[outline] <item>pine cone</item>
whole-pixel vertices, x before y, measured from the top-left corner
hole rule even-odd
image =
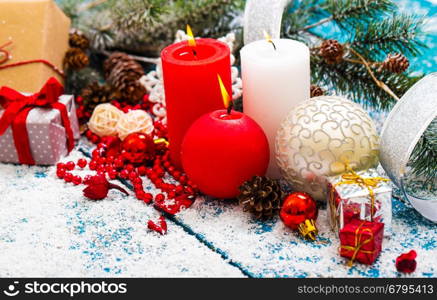
[[[141,102],[146,91],[142,84],[140,84],[139,79],[144,75],[144,71],[141,65],[124,53],[114,53],[105,61],[104,66],[107,81],[117,93],[121,100],[125,101],[131,104],[135,104]]]
[[[252,212],[257,219],[265,218],[270,218],[280,210],[281,204],[284,194],[278,182],[275,180],[270,179],[266,177],[255,176],[250,180],[245,182],[240,188],[241,193],[238,198],[240,205],[243,205],[243,210]]]
[[[73,29],[70,33],[69,36],[69,43],[70,47],[75,48],[79,48],[83,50],[87,50],[88,49],[90,44],[89,40],[81,31]]]
[[[384,62],[382,63],[381,68],[393,73],[402,73],[406,71],[409,67],[409,60],[403,55],[399,53],[395,54],[389,54]]]
[[[63,63],[64,69],[69,69],[78,70],[82,69],[88,65],[89,63],[89,59],[87,55],[82,49],[78,48],[71,48],[66,52]]]
[[[87,111],[91,113],[93,112],[95,108],[98,104],[107,103],[114,99],[114,95],[111,91],[111,88],[105,85],[101,86],[97,82],[93,82],[81,91],[81,95],[86,112]]]
[[[323,57],[328,64],[334,64],[339,63],[342,61],[344,54],[344,46],[337,41],[332,39],[329,40],[325,40],[320,47],[319,54],[322,58]]]
[[[310,92],[311,98],[316,97],[323,96],[324,94],[324,90],[318,86],[314,85],[311,85],[310,90]]]
[[[120,63],[131,62],[133,59],[128,55],[124,53],[120,52],[113,52],[109,57],[109,58],[105,60],[103,68],[105,74],[105,78],[108,78],[113,69]]]

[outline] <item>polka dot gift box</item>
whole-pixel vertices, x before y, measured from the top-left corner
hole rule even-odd
[[[79,128],[75,108],[73,95],[63,95],[63,86],[54,78],[50,78],[38,93],[32,94],[22,94],[7,87],[1,87],[0,92],[0,161],[7,163],[16,163],[32,165],[53,165],[70,152],[74,146],[74,141],[80,137]]]

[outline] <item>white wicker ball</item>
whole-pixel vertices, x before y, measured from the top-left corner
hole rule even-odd
[[[148,135],[152,133],[154,129],[153,121],[150,115],[146,111],[142,110],[132,110],[125,114],[122,115],[116,126],[116,130],[120,139],[122,140],[132,133],[143,133]]]
[[[123,114],[123,112],[113,105],[108,103],[104,103],[106,104],[101,104],[97,105],[93,112],[93,113],[88,124],[89,129],[95,134],[101,137],[108,136],[113,136],[117,135],[116,126],[120,118]]]
[[[289,113],[282,123],[276,137],[276,159],[283,176],[292,186],[293,190],[305,191],[317,200],[325,200],[327,189],[326,177],[340,174],[344,172],[347,164],[355,170],[361,170],[376,166],[378,162],[379,148],[379,137],[373,122],[361,106],[341,97],[327,96],[313,98],[304,102]]]

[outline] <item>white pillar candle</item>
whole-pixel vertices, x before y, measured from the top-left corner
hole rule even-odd
[[[276,179],[280,177],[280,172],[275,160],[275,137],[280,124],[290,110],[302,102],[310,98],[310,52],[308,47],[300,42],[288,39],[273,39],[276,51],[271,42],[264,40],[255,41],[243,47],[241,51],[241,62],[243,86],[243,101],[244,113],[254,119],[264,130],[270,144],[270,162],[267,176]]]

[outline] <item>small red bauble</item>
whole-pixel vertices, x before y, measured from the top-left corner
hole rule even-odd
[[[140,164],[154,159],[155,155],[155,145],[153,140],[151,136],[141,133],[134,133],[129,135],[123,140],[122,147],[122,155],[124,159],[129,162],[135,164]]]
[[[218,110],[203,116],[196,121],[186,133],[182,146],[182,165],[189,179],[193,181],[204,194],[218,198],[233,198],[239,195],[239,186],[247,180],[256,175],[263,176],[266,172],[269,160],[269,147],[267,139],[262,129],[254,120],[240,112],[232,111],[230,115],[224,110]],[[188,182],[187,177],[181,176],[179,180],[182,184]]]
[[[294,230],[298,229],[299,224],[303,223],[307,220],[317,220],[318,211],[316,203],[312,197],[306,193],[300,192],[295,192],[286,197],[283,203],[280,213],[280,217],[284,224],[288,227]]]
[[[396,259],[396,268],[399,272],[406,273],[412,273],[416,270],[417,264],[416,260],[417,256],[417,255],[416,251],[412,250],[410,252],[402,254]]]

